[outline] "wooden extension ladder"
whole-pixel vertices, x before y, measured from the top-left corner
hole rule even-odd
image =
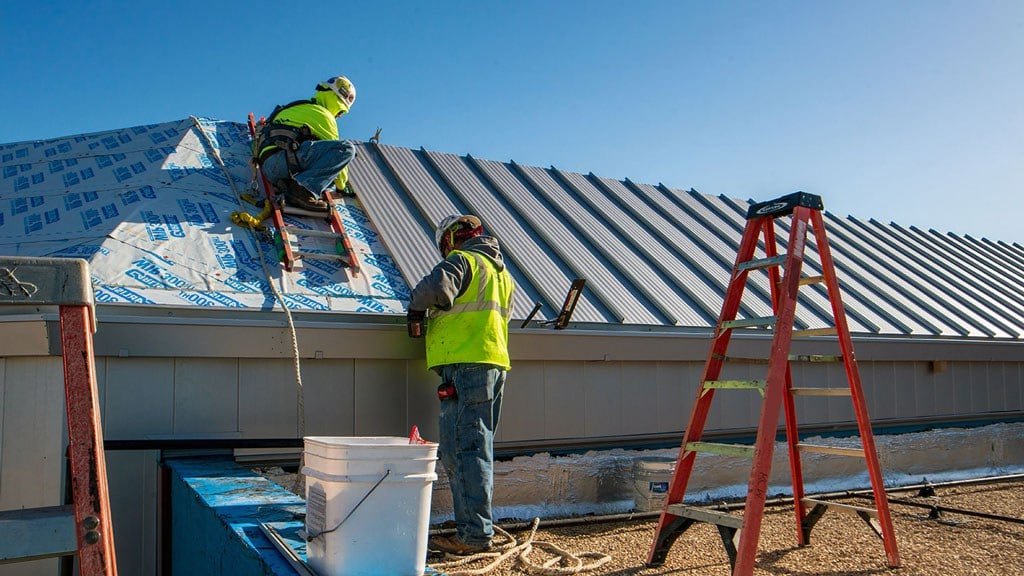
[[[274,239],[279,258],[286,271],[291,271],[297,261],[301,259],[337,261],[351,270],[353,275],[358,275],[360,265],[358,258],[336,208],[335,200],[329,191],[323,191],[323,198],[331,208],[326,214],[308,211],[284,205],[258,165],[254,163],[253,167],[264,192],[265,201],[271,209],[271,219],[274,229]],[[292,245],[302,237],[322,237],[335,239],[335,254],[303,251]],[[328,221],[331,231],[311,230],[286,225],[283,218],[283,213],[324,219]],[[250,135],[254,140],[258,128],[253,113],[248,115],[248,124]],[[264,121],[261,117],[260,124]]]
[[[733,576],[752,575],[762,521],[781,404],[783,406],[796,520],[798,545],[807,545],[812,527],[828,508],[861,516],[883,540],[888,566],[899,567],[900,560],[858,370],[821,212],[823,208],[820,196],[799,192],[750,206],[746,224],[696,398],[648,558],[648,566],[662,566],[673,542],[696,521],[716,525],[731,563]],[[705,452],[753,458],[743,516],[682,504],[697,454]],[[876,508],[856,507],[805,496],[800,456],[802,451],[865,458]],[[862,445],[857,448],[812,445],[799,441],[794,396],[851,396]],[[754,447],[700,441],[716,389],[747,389],[760,391],[764,398]],[[726,356],[730,337],[735,329],[775,326],[766,380],[719,380],[724,363],[735,359]],[[834,327],[793,331],[799,286],[824,282],[833,313]],[[789,361],[794,360],[843,362],[849,388],[794,388]],[[770,278],[773,317],[736,319],[749,272],[764,269]],[[837,335],[841,356],[791,356],[789,352],[793,337]],[[819,276],[800,276],[809,232],[813,232],[823,274]],[[785,254],[778,254],[774,220],[791,215],[790,231]],[[755,250],[763,233],[764,258],[755,258]]]
[[[98,398],[92,335],[96,328],[91,282],[86,260],[49,258],[0,257],[0,305],[55,305],[59,307],[61,349],[63,358],[70,475],[73,505],[0,512],[0,562],[17,562],[78,553],[81,576],[116,576],[117,571]]]

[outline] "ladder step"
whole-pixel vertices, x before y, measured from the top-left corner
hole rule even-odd
[[[317,253],[303,252],[293,252],[293,254],[296,259],[300,258],[305,259],[312,260],[335,261],[335,260],[346,261],[346,257],[336,254]]]
[[[865,453],[863,448],[855,448],[828,446],[799,443],[796,445],[801,452],[810,452],[843,456],[865,458]]]
[[[773,326],[776,322],[776,316],[769,316],[767,317],[759,317],[726,321],[721,323],[721,327],[724,329],[736,328],[759,327]]]
[[[341,238],[341,235],[332,231],[314,230],[299,228],[291,226],[286,226],[282,229],[287,232],[292,234],[310,237]]]
[[[710,380],[703,382],[703,389],[754,389],[759,390],[763,394],[767,384],[765,380]]]
[[[799,387],[790,388],[793,396],[851,396],[850,388],[831,388]]]
[[[796,355],[792,354],[788,356],[789,361],[806,362],[810,362],[814,363],[819,362],[840,362],[844,359],[842,355]]]
[[[721,443],[703,442],[689,442],[685,444],[685,451],[712,453],[727,456],[747,457],[751,459],[754,455],[754,447],[745,445]]]
[[[767,268],[773,266],[783,265],[786,259],[785,255],[775,256],[775,257],[751,260],[737,264],[737,270],[753,270]]]
[[[804,498],[800,501],[805,505],[822,505],[827,507],[836,509],[838,511],[854,514],[866,514],[871,517],[878,518],[878,513],[876,509],[840,503],[824,500],[809,498]]]
[[[793,331],[792,336],[794,338],[813,336],[820,336],[837,335],[837,328],[833,327],[829,327],[827,328],[823,328],[809,329]]]
[[[77,550],[75,518],[72,505],[43,508],[10,510],[0,512],[0,564],[17,561],[23,561],[74,554]]]
[[[279,210],[283,213],[291,215],[309,217],[318,218],[326,220],[330,217],[330,212],[321,212],[306,210],[292,206],[286,205]]]
[[[712,524],[729,527],[737,530],[741,529],[743,525],[743,521],[742,517],[735,516],[722,512],[681,504],[671,504],[666,507],[667,512],[676,516]]]
[[[824,283],[825,279],[821,274],[816,276],[809,276],[801,277],[799,281],[799,285],[808,285],[813,284]]]

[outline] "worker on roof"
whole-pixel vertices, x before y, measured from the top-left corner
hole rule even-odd
[[[333,184],[339,192],[349,194],[347,165],[355,158],[355,147],[352,142],[340,139],[336,120],[349,111],[357,98],[354,85],[345,76],[336,76],[318,84],[312,98],[276,107],[254,142],[254,155],[264,174],[278,192],[284,193],[286,203],[303,209],[318,212],[329,212],[329,207],[322,197],[322,192]]]
[[[505,266],[498,241],[485,233],[480,219],[471,215],[454,215],[441,220],[436,231],[434,241],[444,259],[412,290],[407,316],[410,336],[417,337],[426,318],[426,357],[428,367],[439,374],[440,422],[439,456],[449,477],[457,532],[450,538],[435,537],[430,548],[464,556],[490,549],[494,531],[492,517],[493,471],[493,440],[499,419],[503,388],[510,365],[507,347],[513,288],[513,281]]]

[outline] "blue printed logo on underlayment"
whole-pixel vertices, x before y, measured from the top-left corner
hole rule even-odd
[[[203,291],[189,292],[181,291],[177,294],[182,300],[203,307],[218,307],[241,308],[245,307],[242,303],[221,293]]]
[[[296,294],[283,295],[285,304],[289,309],[296,310],[310,310],[327,311],[331,309],[327,305],[323,303],[303,295]]]

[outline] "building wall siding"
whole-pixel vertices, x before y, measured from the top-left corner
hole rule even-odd
[[[182,437],[249,438],[294,437],[298,426],[294,367],[291,360],[246,358],[145,358],[99,357],[96,366],[106,440]],[[506,444],[574,442],[682,432],[690,414],[704,362],[650,362],[522,360],[510,371],[497,441]],[[416,424],[425,438],[437,438],[436,375],[426,369],[423,359],[327,359],[302,361],[306,435],[404,435]],[[6,509],[60,504],[63,492],[62,464],[66,433],[64,429],[62,368],[59,356],[0,358],[0,506]],[[944,363],[877,360],[858,363],[871,416],[876,425],[921,418],[1019,412],[1024,404],[1024,362],[953,361]],[[145,575],[156,573],[158,451],[125,451],[107,453],[120,572]],[[755,391],[718,390],[706,428],[707,432],[748,432],[756,425],[761,399]],[[796,398],[798,423],[808,426],[853,422],[849,398]],[[793,363],[795,386],[846,386],[842,365]],[[56,560],[0,566],[0,576],[34,576],[55,573]],[[764,364],[734,364],[723,371],[723,379],[763,379]]]

